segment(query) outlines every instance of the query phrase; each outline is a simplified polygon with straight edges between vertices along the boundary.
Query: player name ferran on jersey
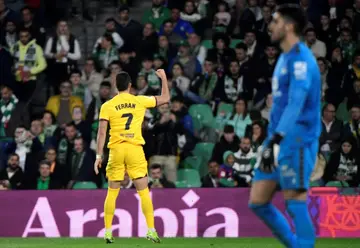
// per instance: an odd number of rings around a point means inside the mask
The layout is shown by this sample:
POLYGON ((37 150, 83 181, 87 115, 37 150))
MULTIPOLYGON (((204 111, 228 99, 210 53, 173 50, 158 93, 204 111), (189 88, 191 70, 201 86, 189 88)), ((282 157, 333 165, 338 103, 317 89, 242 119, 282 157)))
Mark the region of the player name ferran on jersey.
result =
POLYGON ((134 103, 123 103, 125 104, 120 104, 115 106, 115 109, 118 111, 125 108, 133 108, 133 110, 136 106, 136 104, 134 103))

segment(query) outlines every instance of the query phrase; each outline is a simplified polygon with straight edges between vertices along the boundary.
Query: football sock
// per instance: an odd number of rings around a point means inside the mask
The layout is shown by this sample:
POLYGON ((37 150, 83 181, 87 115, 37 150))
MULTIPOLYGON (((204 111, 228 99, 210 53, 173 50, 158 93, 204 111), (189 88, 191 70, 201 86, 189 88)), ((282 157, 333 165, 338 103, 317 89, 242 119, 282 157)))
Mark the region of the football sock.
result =
POLYGON ((270 203, 265 204, 249 204, 249 206, 252 210, 272 231, 275 237, 277 237, 285 246, 289 248, 293 248, 297 247, 297 239, 295 234, 291 230, 291 228, 287 220, 284 216, 275 206, 270 203))
POLYGON ((315 231, 309 212, 307 206, 306 201, 292 200, 287 200, 286 203, 288 212, 292 218, 295 226, 297 238, 298 246, 300 248, 313 248, 315 245, 315 237, 316 239, 315 231))
POLYGON ((138 192, 141 201, 141 205, 142 211, 145 217, 148 228, 148 229, 152 230, 156 230, 154 228, 154 215, 153 204, 150 195, 149 189, 147 187, 146 189, 139 191, 138 192))
POLYGON ((115 211, 116 205, 116 200, 119 193, 120 189, 118 189, 108 188, 107 194, 104 205, 104 220, 105 228, 107 232, 111 231, 112 223, 115 211))

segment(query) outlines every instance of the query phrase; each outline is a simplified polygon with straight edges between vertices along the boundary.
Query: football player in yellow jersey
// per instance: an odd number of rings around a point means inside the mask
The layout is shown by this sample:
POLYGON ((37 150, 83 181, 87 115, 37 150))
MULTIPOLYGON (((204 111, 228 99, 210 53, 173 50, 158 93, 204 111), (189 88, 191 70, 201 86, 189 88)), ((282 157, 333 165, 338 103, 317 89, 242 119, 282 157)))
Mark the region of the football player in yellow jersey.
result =
POLYGON ((160 243, 160 240, 154 226, 154 213, 153 206, 148 187, 148 179, 147 174, 148 170, 148 166, 142 146, 145 142, 142 136, 142 131, 141 127, 145 114, 147 108, 151 108, 170 102, 170 97, 166 75, 164 70, 160 69, 156 73, 162 82, 162 90, 160 96, 135 96, 130 94, 131 84, 130 76, 125 72, 121 72, 116 75, 116 86, 119 92, 116 96, 102 105, 99 117, 99 126, 97 140, 97 151, 96 160, 94 166, 95 173, 98 174, 102 163, 103 151, 108 124, 110 124, 110 139, 108 146, 110 151, 108 163, 106 169, 106 173, 109 185, 104 207, 105 237, 106 243, 113 243, 112 229, 112 223, 116 205, 116 200, 120 190, 120 183, 124 178, 125 171, 133 181, 141 200, 141 207, 147 223, 148 229, 146 238, 156 243, 160 243))

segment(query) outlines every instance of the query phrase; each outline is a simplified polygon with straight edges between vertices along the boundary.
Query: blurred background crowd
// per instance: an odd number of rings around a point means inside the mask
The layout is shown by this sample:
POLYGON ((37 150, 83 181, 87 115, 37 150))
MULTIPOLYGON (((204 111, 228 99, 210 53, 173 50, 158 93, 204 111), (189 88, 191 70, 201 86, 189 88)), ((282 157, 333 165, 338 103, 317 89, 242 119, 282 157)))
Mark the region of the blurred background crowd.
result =
MULTIPOLYGON (((360 58, 359 40, 360 28, 360 0, 301 0, 285 1, 265 0, 170 0, 124 1, 28 0, 0 0, 0 82, 1 88, 0 113, 0 189, 57 189, 100 188, 107 187, 105 172, 106 158, 100 176, 93 173, 99 110, 102 104, 117 93, 110 81, 111 76, 121 71, 127 71, 132 79, 132 93, 136 95, 159 95, 161 83, 155 74, 155 69, 164 68, 167 72, 172 102, 148 111, 143 123, 143 135, 146 141, 144 149, 149 162, 150 188, 199 187, 250 187, 258 148, 264 140, 272 102, 271 89, 271 78, 280 50, 278 45, 270 43, 268 27, 277 3, 299 3, 307 14, 309 22, 303 36, 304 42, 311 48, 320 68, 322 83, 322 130, 318 160, 319 171, 314 171, 313 186, 359 187, 360 181, 360 58)), ((133 188, 131 180, 126 175, 122 188, 133 188)))

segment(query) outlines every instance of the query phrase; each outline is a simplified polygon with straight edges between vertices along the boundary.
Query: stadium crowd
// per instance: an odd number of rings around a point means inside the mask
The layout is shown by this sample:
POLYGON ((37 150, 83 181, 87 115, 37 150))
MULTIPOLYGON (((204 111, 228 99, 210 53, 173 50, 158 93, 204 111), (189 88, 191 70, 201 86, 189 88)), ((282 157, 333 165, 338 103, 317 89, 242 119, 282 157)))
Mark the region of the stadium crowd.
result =
MULTIPOLYGON (((271 88, 272 74, 281 49, 270 42, 268 29, 276 4, 276 0, 152 0, 152 8, 144 10, 142 21, 131 19, 131 9, 125 4, 121 5, 116 16, 105 19, 103 35, 95 42, 92 54, 84 54, 76 33, 72 33, 66 17, 77 14, 77 8, 57 10, 50 6, 42 6, 39 1, 24 1, 29 4, 17 10, 11 9, 6 0, 0 0, 0 79, 1 89, 0 112, 0 189, 61 189, 106 187, 105 167, 106 159, 100 176, 96 176, 93 171, 99 110, 102 104, 117 93, 110 79, 120 71, 127 71, 132 79, 132 93, 138 95, 159 95, 161 82, 155 74, 157 68, 167 69, 172 102, 148 111, 143 123, 143 135, 146 141, 144 148, 149 164, 150 188, 199 187, 250 187, 258 148, 266 137, 266 130, 272 103, 271 88), (33 103, 40 80, 45 80, 50 95, 42 111, 35 111, 33 103)), ((360 48, 358 44, 360 29, 360 0, 301 0, 285 2, 298 2, 308 15, 309 22, 304 34, 304 41, 312 50, 320 68, 322 81, 323 123, 318 160, 319 171, 314 171, 314 186, 346 186, 357 187, 360 183, 360 48)), ((133 188, 132 182, 127 176, 122 183, 122 188, 133 188)), ((89 21, 93 19, 83 4, 83 17, 89 21)))

